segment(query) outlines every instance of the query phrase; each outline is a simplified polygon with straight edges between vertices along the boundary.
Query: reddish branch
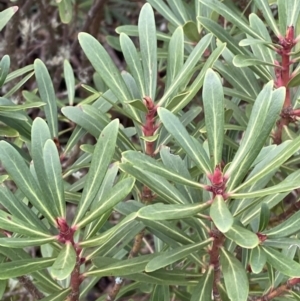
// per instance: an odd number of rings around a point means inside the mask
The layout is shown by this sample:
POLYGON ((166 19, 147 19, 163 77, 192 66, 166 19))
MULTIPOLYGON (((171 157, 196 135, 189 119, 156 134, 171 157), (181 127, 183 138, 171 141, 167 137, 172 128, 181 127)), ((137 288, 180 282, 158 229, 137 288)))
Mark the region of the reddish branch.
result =
POLYGON ((255 299, 255 301, 269 301, 275 298, 284 294, 293 289, 294 286, 300 283, 300 278, 291 278, 293 279, 289 279, 286 283, 271 291, 265 295, 261 297, 255 299))
MULTIPOLYGON (((152 137, 155 133, 158 127, 155 122, 155 118, 157 115, 157 108, 153 101, 150 97, 146 96, 144 99, 144 103, 148 111, 147 112, 145 118, 145 122, 142 128, 143 133, 144 137, 152 137)), ((141 248, 145 232, 144 228, 141 232, 136 235, 132 248, 129 254, 128 258, 132 258, 137 256, 141 248)), ((153 193, 148 187, 144 185, 142 189, 141 195, 141 199, 144 204, 147 205, 151 203, 154 197, 153 193)), ((113 301, 117 296, 122 286, 122 281, 116 281, 113 287, 107 296, 106 301, 113 301)), ((153 157, 155 149, 155 141, 145 141, 145 153, 149 156, 153 157)))
POLYGON ((58 240, 62 243, 65 244, 70 243, 74 249, 76 253, 76 263, 74 268, 71 274, 70 287, 71 285, 71 291, 69 295, 67 300, 70 301, 78 301, 79 299, 79 293, 80 295, 79 289, 80 285, 83 280, 83 278, 81 274, 80 273, 80 265, 84 262, 84 258, 80 258, 81 248, 75 243, 74 238, 74 234, 76 230, 75 228, 70 228, 65 219, 63 218, 57 218, 57 225, 60 232, 58 236, 58 240))
POLYGON ((225 236, 218 230, 217 229, 213 229, 210 234, 210 236, 214 238, 213 244, 211 249, 209 252, 210 256, 210 260, 209 264, 213 266, 214 268, 214 273, 213 290, 214 300, 219 301, 217 300, 221 300, 220 295, 218 289, 218 285, 220 282, 221 277, 220 262, 220 249, 223 245, 225 240, 225 236))
POLYGON ((276 81, 275 83, 276 87, 286 87, 286 95, 281 115, 281 119, 277 123, 277 128, 273 138, 275 144, 280 144, 282 140, 282 133, 284 126, 288 126, 290 123, 295 121, 295 116, 300 116, 299 110, 292 110, 290 90, 288 87, 288 84, 292 77, 290 70, 290 65, 292 64, 291 57, 291 52, 296 43, 294 28, 293 26, 288 26, 285 37, 279 37, 279 43, 282 47, 277 51, 281 58, 281 63, 277 62, 276 63, 278 66, 275 71, 276 75, 276 81))

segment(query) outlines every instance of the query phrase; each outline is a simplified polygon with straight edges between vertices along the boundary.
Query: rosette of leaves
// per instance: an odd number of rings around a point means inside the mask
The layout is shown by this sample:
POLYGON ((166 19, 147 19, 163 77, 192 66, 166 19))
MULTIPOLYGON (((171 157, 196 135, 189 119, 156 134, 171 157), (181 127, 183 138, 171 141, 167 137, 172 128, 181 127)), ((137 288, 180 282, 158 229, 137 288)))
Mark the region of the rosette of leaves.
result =
MULTIPOLYGON (((27 143, 32 161, 29 167, 19 153, 7 142, 0 142, 0 160, 18 189, 13 193, 2 184, 0 201, 6 210, 0 211, 0 225, 3 235, 0 242, 3 263, 0 264, 0 278, 3 284, 7 279, 31 275, 25 280, 47 300, 83 300, 90 289, 103 276, 116 276, 116 290, 98 300, 112 300, 125 295, 139 297, 143 294, 149 294, 151 300, 233 300, 271 300, 279 297, 292 299, 300 297, 294 288, 300 281, 300 267, 297 254, 299 223, 298 212, 290 211, 274 223, 277 205, 299 188, 298 152, 300 145, 300 137, 292 135, 273 144, 272 136, 277 133, 284 118, 282 111, 291 92, 286 85, 279 85, 278 67, 261 65, 236 66, 235 49, 227 29, 212 21, 222 12, 240 31, 250 27, 242 17, 239 24, 230 8, 214 1, 201 1, 201 6, 209 9, 190 8, 182 2, 169 0, 167 5, 156 6, 158 1, 152 3, 156 9, 167 12, 170 32, 164 35, 156 31, 153 9, 148 3, 143 6, 137 27, 132 28, 131 34, 138 36, 139 48, 124 30, 118 40, 129 70, 121 74, 101 44, 86 32, 79 35, 80 45, 96 71, 103 88, 108 87, 96 101, 62 108, 62 114, 77 125, 62 153, 54 142, 58 137, 55 101, 49 89, 52 81, 46 76, 41 61, 35 61, 35 72, 44 75, 37 78, 40 97, 47 97, 45 108, 46 122, 39 118, 34 119, 31 130, 31 140, 27 143), (79 158, 66 169, 62 170, 62 160, 87 132, 97 139, 95 146, 83 144, 79 158), (183 19, 177 24, 171 17, 174 12, 178 19, 185 11, 186 17, 196 21, 197 40, 187 33, 183 19), (110 108, 132 120, 133 127, 120 126, 118 120, 110 121, 107 113, 110 108), (73 184, 67 183, 67 176, 88 167, 88 173, 73 184), (29 246, 41 246, 41 258, 31 258, 24 249, 29 246), (68 202, 78 204, 74 218, 66 219, 66 206, 68 202), (219 25, 222 35, 211 29, 212 34, 201 31, 205 23, 219 25), (109 222, 114 210, 121 216, 116 226, 109 222), (127 279, 123 288, 119 276, 127 279)), ((253 9, 259 8, 267 2, 257 1, 253 9)), ((290 28, 283 38, 287 41, 291 34, 290 28)), ((266 21, 274 30, 274 24, 265 16, 266 21)), ((268 45, 256 42, 255 46, 268 45)))

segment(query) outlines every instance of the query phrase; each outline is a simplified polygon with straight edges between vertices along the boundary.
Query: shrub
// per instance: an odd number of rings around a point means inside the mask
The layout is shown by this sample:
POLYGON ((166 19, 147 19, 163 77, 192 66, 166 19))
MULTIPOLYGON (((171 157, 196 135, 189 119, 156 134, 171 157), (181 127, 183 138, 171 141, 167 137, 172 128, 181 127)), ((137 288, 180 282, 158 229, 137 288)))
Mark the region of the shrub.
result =
MULTIPOLYGON (((38 300, 85 300, 88 293, 99 279, 106 276, 116 276, 114 286, 97 301, 147 297, 151 300, 188 300, 192 301, 223 300, 240 301, 299 300, 298 285, 300 281, 299 246, 298 232, 300 228, 298 193, 300 174, 298 167, 300 142, 297 125, 299 89, 298 42, 298 19, 300 11, 296 2, 279 1, 271 9, 267 0, 258 0, 249 3, 242 14, 230 1, 203 0, 192 2, 149 0, 141 9, 137 26, 121 26, 116 29, 120 36, 110 40, 112 45, 123 53, 128 70, 120 72, 103 46, 91 34, 79 33, 79 43, 96 72, 94 86, 84 86, 92 95, 73 106, 75 81, 71 65, 65 61, 64 72, 70 107, 57 102, 51 78, 44 63, 37 58, 30 70, 35 74, 38 91, 28 91, 27 103, 15 105, 6 97, 1 99, 0 120, 12 133, 10 141, 0 141, 0 159, 6 172, 0 179, 17 189, 11 190, 3 183, 0 188, 0 202, 4 208, 0 213, 0 226, 2 233, 0 240, 0 287, 3 293, 8 279, 15 278, 38 300), (168 32, 157 31, 152 5, 168 21, 168 32), (39 117, 32 120, 24 110, 38 107, 44 112, 45 120, 39 117), (66 123, 72 133, 66 144, 61 144, 64 132, 58 132, 61 122, 66 123), (33 246, 40 246, 40 256, 33 257, 25 250, 33 246), (96 139, 96 144, 81 142, 87 133, 96 139), (123 125, 117 118, 110 120, 110 111, 126 118, 123 125), (76 205, 76 212, 71 212, 72 204, 76 205)), ((14 75, 8 73, 9 59, 5 57, 1 60, 2 84, 14 75)))

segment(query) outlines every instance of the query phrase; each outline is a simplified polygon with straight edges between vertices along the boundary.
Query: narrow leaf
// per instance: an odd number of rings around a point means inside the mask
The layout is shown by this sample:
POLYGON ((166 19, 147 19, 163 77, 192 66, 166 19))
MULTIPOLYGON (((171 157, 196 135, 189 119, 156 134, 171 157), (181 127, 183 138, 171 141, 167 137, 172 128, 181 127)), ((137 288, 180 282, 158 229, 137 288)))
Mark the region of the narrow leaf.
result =
POLYGON ((196 286, 192 295, 191 300, 192 301, 206 301, 211 300, 212 290, 213 286, 214 270, 213 266, 211 265, 210 265, 203 276, 202 277, 200 281, 196 286))
POLYGON ((11 7, 10 7, 1 12, 0 13, 0 31, 4 28, 11 18, 18 10, 18 6, 13 6, 11 7))
POLYGON ((154 192, 158 195, 164 200, 169 203, 175 204, 179 204, 188 203, 188 202, 182 194, 171 184, 164 178, 150 172, 146 172, 145 170, 140 169, 133 165, 128 163, 123 163, 119 165, 120 169, 129 174, 135 177, 137 180, 146 185, 154 192))
POLYGON ((65 246, 63 248, 60 252, 55 260, 55 261, 51 268, 51 274, 55 279, 62 280, 66 278, 70 275, 74 268, 76 263, 76 253, 73 246, 72 246, 71 242, 66 242, 65 246))
POLYGON ((163 108, 159 108, 158 111, 159 116, 164 125, 167 130, 173 137, 177 142, 185 151, 189 157, 193 160, 200 170, 204 171, 207 174, 211 174, 212 170, 209 163, 209 158, 208 158, 204 149, 201 144, 196 145, 189 135, 187 131, 180 122, 178 118, 170 112, 163 108))
POLYGON ((114 186, 112 187, 110 191, 105 194, 105 198, 103 198, 98 202, 98 206, 86 216, 80 219, 76 224, 74 223, 78 228, 82 227, 92 221, 101 216, 103 213, 112 208, 118 203, 124 199, 131 191, 133 187, 135 182, 133 178, 127 178, 119 182, 114 186))
MULTIPOLYGON (((137 273, 139 272, 143 272, 145 269, 146 264, 156 255, 153 254, 149 254, 151 255, 145 255, 130 259, 119 261, 115 263, 109 264, 104 266, 99 269, 95 269, 87 272, 83 275, 88 276, 109 276, 107 275, 114 276, 120 276, 137 273)), ((99 264, 97 259, 96 257, 93 261, 93 263, 97 266, 103 266, 103 258, 100 259, 99 264)))
POLYGON ((48 296, 42 299, 39 300, 42 301, 64 301, 70 292, 72 290, 69 288, 70 289, 61 290, 58 292, 51 294, 48 296))
POLYGON ((59 15, 62 22, 66 24, 70 23, 70 22, 72 19, 72 13, 73 9, 72 5, 73 5, 71 0, 61 0, 58 5, 59 11, 59 15))
POLYGON ((54 235, 53 237, 41 238, 16 238, 12 237, 6 238, 0 238, 0 246, 11 248, 22 248, 26 247, 39 246, 48 243, 56 241, 57 238, 54 235))
POLYGON ((194 252, 196 252, 200 249, 204 248, 205 247, 212 242, 212 238, 210 238, 206 240, 198 243, 182 246, 162 253, 158 255, 147 264, 145 270, 147 272, 152 272, 164 267, 175 262, 184 258, 194 252))
POLYGON ((217 195, 214 199, 212 204, 210 208, 210 216, 218 229, 222 232, 224 233, 226 232, 232 227, 233 223, 233 217, 226 204, 224 201, 223 197, 219 195, 217 195))
POLYGON ((44 108, 46 117, 49 127, 52 138, 58 137, 58 122, 57 107, 55 93, 51 78, 47 69, 43 62, 39 59, 36 59, 34 63, 34 67, 36 79, 38 87, 41 100, 47 105, 44 108))
POLYGON ((122 162, 128 162, 137 167, 159 175, 169 180, 180 184, 189 186, 200 189, 204 189, 205 185, 192 181, 181 175, 176 173, 172 170, 163 165, 152 158, 142 153, 134 151, 127 151, 122 154, 122 162))
POLYGON ((224 133, 224 98, 222 84, 219 77, 210 68, 205 75, 203 90, 203 101, 205 117, 205 123, 206 127, 209 146, 210 154, 213 159, 213 168, 221 163, 223 147, 224 133))
POLYGON ((71 106, 73 105, 75 93, 75 79, 73 70, 71 65, 68 60, 64 60, 64 77, 67 89, 69 104, 71 106))
POLYGON ((259 245, 259 240, 256 234, 248 230, 243 227, 234 224, 225 234, 225 236, 233 241, 238 245, 244 248, 247 248, 252 249, 259 245))
POLYGON ((49 237, 49 235, 45 233, 35 226, 17 218, 9 214, 4 211, 0 210, 0 228, 9 231, 26 235, 30 236, 49 237))
POLYGON ((220 260, 226 288, 226 290, 231 301, 247 301, 249 291, 249 287, 248 280, 245 270, 240 261, 237 259, 230 253, 223 248, 221 248, 221 253, 220 260))
POLYGON ((75 225, 80 221, 88 209, 99 189, 108 167, 114 154, 118 132, 119 124, 118 118, 106 126, 101 133, 96 145, 92 160, 90 169, 87 177, 86 184, 83 191, 76 216, 72 224, 75 225))
POLYGON ((53 194, 54 201, 56 202, 56 206, 60 217, 65 217, 66 213, 66 206, 64 196, 64 183, 62 177, 62 169, 58 152, 55 143, 51 140, 47 140, 44 147, 43 153, 45 170, 47 175, 48 185, 53 194))
POLYGON ((181 219, 193 216, 202 211, 206 209, 209 205, 209 203, 191 204, 182 204, 178 205, 157 203, 157 204, 150 205, 142 208, 138 212, 138 217, 142 219, 157 220, 162 220, 181 219))
POLYGON ((254 31, 249 25, 249 24, 245 23, 242 17, 238 15, 226 5, 216 0, 201 0, 199 1, 212 9, 222 16, 227 20, 231 22, 238 27, 244 32, 252 36, 252 37, 262 40, 260 39, 264 39, 254 31))
POLYGON ((273 14, 269 6, 269 4, 267 0, 255 0, 255 3, 256 5, 263 15, 266 21, 272 30, 278 38, 282 36, 281 35, 276 23, 275 18, 274 20, 273 14))
POLYGON ((142 66, 140 60, 140 56, 139 56, 134 44, 130 38, 124 33, 120 33, 120 43, 123 55, 131 73, 135 80, 140 92, 140 96, 142 97, 146 96, 145 87, 144 76, 142 66))
POLYGON ((270 238, 276 238, 287 237, 298 232, 300 229, 300 211, 299 211, 295 213, 290 217, 278 225, 270 229, 263 232, 263 234, 265 234, 270 238))
POLYGON ((283 274, 288 276, 291 277, 300 277, 300 264, 297 262, 285 256, 280 252, 269 247, 262 247, 267 256, 267 260, 275 269, 283 274))
MULTIPOLYGON (((2 87, 8 74, 10 66, 10 57, 8 55, 4 55, 1 60, 0 63, 0 87, 2 87)), ((1 16, 1 12, 0 14, 1 16)))
POLYGON ((13 260, 15 261, 7 262, 0 264, 0 279, 8 279, 17 277, 29 274, 33 272, 41 270, 51 266, 55 259, 53 258, 30 258, 32 259, 13 260))
POLYGON ((108 54, 104 48, 95 38, 90 35, 86 33, 80 33, 78 37, 81 46, 85 54, 95 69, 101 76, 103 80, 106 84, 114 93, 118 99, 122 102, 126 100, 130 100, 131 98, 130 94, 124 81, 119 71, 108 54))
POLYGON ((266 263, 267 258, 265 253, 261 247, 257 247, 253 249, 252 248, 250 255, 250 263, 251 269, 253 273, 258 274, 262 271, 266 263))
POLYGON ((174 79, 172 83, 165 92, 162 97, 158 102, 158 106, 162 106, 163 105, 168 101, 174 90, 175 90, 188 80, 191 72, 197 63, 198 63, 199 59, 207 48, 210 43, 212 38, 212 34, 208 34, 202 38, 193 50, 177 75, 174 79))
POLYGON ((146 3, 142 8, 140 12, 138 23, 139 36, 140 48, 141 55, 144 74, 144 84, 146 96, 149 96, 153 101, 156 95, 157 77, 157 49, 156 28, 154 16, 154 13, 150 4, 146 3))
POLYGON ((38 210, 45 215, 52 224, 56 225, 55 218, 53 214, 51 209, 51 205, 46 203, 41 197, 41 193, 39 188, 22 157, 20 155, 11 145, 4 141, 0 141, 0 159, 3 165, 11 177, 18 187, 24 194, 28 199, 38 210))
MULTIPOLYGON (((179 26, 175 31, 172 36, 168 47, 167 70, 166 89, 170 86, 177 75, 180 71, 183 65, 184 61, 184 35, 183 30, 181 26, 179 26)), ((173 95, 177 94, 176 93, 176 89, 174 93, 173 95)))

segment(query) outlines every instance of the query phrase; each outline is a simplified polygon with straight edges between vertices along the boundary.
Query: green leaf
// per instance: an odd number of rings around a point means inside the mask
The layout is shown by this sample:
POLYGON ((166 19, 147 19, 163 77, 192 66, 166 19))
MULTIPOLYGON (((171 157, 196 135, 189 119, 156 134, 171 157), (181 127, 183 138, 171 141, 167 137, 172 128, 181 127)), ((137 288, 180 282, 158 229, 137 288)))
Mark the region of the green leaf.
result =
POLYGON ((226 232, 232 227, 233 223, 233 217, 226 204, 224 201, 223 197, 219 195, 217 195, 214 199, 212 204, 210 208, 210 216, 218 229, 222 232, 226 232))
MULTIPOLYGON (((184 37, 183 30, 181 26, 179 26, 174 32, 171 38, 168 48, 167 69, 167 74, 165 90, 166 89, 171 86, 173 81, 179 73, 183 65, 184 61, 184 37)), ((178 90, 178 86, 176 90, 175 90, 173 95, 175 95, 178 90)))
POLYGON ((227 293, 231 301, 247 301, 249 291, 249 287, 247 275, 244 268, 239 260, 237 259, 230 253, 223 248, 221 248, 221 253, 220 260, 223 274, 227 293))
POLYGON ((299 16, 300 11, 300 7, 297 4, 297 2, 291 1, 286 1, 286 3, 285 3, 287 8, 286 9, 287 18, 286 25, 284 29, 283 34, 285 34, 285 31, 288 26, 292 26, 297 27, 297 23, 299 16))
POLYGON ((146 3, 143 6, 140 12, 138 21, 139 39, 141 56, 144 74, 144 84, 146 96, 149 96, 153 101, 156 95, 157 77, 157 49, 156 28, 153 10, 150 4, 146 3))
POLYGON ((56 241, 57 239, 54 235, 53 237, 39 238, 16 238, 12 237, 6 238, 0 238, 0 246, 11 248, 22 248, 26 247, 39 246, 48 243, 56 241))
POLYGON ((21 104, 10 106, 9 105, 5 106, 1 105, 0 107, 0 111, 9 112, 14 112, 31 108, 38 108, 46 105, 42 102, 32 102, 34 103, 21 104))
POLYGON ((259 226, 258 231, 260 232, 266 229, 269 223, 269 221, 271 213, 269 208, 267 204, 263 203, 261 207, 260 217, 259 222, 259 226))
POLYGON ((206 209, 209 205, 209 203, 191 204, 179 204, 181 205, 173 204, 166 204, 156 203, 158 204, 149 205, 140 209, 138 212, 138 217, 142 219, 159 220, 184 219, 182 218, 190 217, 206 209))
POLYGON ((246 131, 240 144, 240 146, 235 156, 226 173, 228 175, 230 175, 227 186, 229 191, 242 180, 248 171, 252 163, 255 159, 264 145, 267 138, 268 138, 282 107, 285 95, 285 91, 282 87, 272 92, 273 81, 270 81, 263 89, 257 98, 254 104, 246 131))
POLYGON ((99 217, 108 210, 114 207, 116 204, 125 199, 125 198, 131 191, 133 187, 135 182, 133 178, 130 177, 123 180, 119 182, 114 186, 106 193, 102 199, 97 202, 97 207, 93 211, 89 212, 86 216, 81 218, 77 223, 73 222, 74 225, 78 228, 82 227, 92 221, 99 217))
POLYGON ((69 294, 71 290, 69 287, 68 289, 62 290, 61 290, 58 292, 51 294, 44 298, 40 299, 40 301, 64 301, 69 294))
MULTIPOLYGON (((118 165, 119 164, 113 164, 111 165, 110 165, 103 180, 100 188, 92 204, 91 205, 91 209, 97 208, 98 204, 97 205, 97 201, 101 199, 108 190, 112 188, 116 180, 117 175, 119 170, 118 165)), ((111 213, 112 212, 108 211, 106 213, 101 216, 101 218, 94 222, 88 225, 85 230, 85 235, 83 236, 87 239, 90 237, 94 236, 98 231, 104 224, 109 217, 111 213)))
POLYGON ((218 76, 212 69, 208 69, 208 70, 205 76, 203 88, 203 102, 205 117, 205 123, 206 127, 209 146, 210 154, 213 159, 213 168, 221 163, 223 147, 224 133, 224 98, 222 84, 218 76))
POLYGON ((0 280, 0 298, 3 300, 4 297, 3 296, 6 290, 6 289, 8 282, 7 280, 0 280))
POLYGON ((278 225, 270 229, 263 232, 263 234, 265 234, 270 238, 278 238, 285 237, 289 236, 298 232, 300 228, 300 211, 299 211, 295 213, 290 217, 289 218, 278 225))
POLYGON ((52 191, 52 196, 58 211, 60 217, 66 217, 66 206, 64 196, 64 183, 62 177, 62 169, 58 152, 57 148, 55 144, 52 140, 48 139, 45 144, 43 151, 44 164, 50 190, 52 191))
POLYGON ((76 253, 73 246, 72 246, 71 242, 67 241, 55 260, 55 261, 51 268, 51 275, 56 279, 61 280, 65 279, 70 275, 74 268, 76 263, 76 253))
POLYGON ((167 202, 173 204, 178 204, 189 203, 182 194, 171 184, 164 178, 155 174, 146 171, 142 169, 140 169, 133 165, 128 163, 123 163, 119 165, 121 170, 135 177, 139 181, 148 187, 154 192, 167 202))
MULTIPOLYGON (((38 116, 33 122, 32 129, 31 150, 32 154, 32 158, 34 162, 34 167, 40 187, 44 197, 51 206, 52 207, 56 217, 60 215, 58 210, 57 201, 55 196, 55 192, 50 187, 48 181, 48 176, 46 170, 46 165, 49 163, 44 161, 43 155, 43 151, 45 144, 48 139, 51 139, 51 135, 48 127, 45 121, 38 116)), ((54 151, 57 152, 57 150, 54 151)))
POLYGON ((16 70, 8 74, 7 79, 6 77, 5 83, 7 83, 18 77, 23 75, 28 72, 32 71, 34 69, 34 65, 32 64, 27 66, 26 66, 22 68, 16 70))
POLYGON ((300 275, 300 264, 297 262, 287 257, 280 252, 269 247, 267 247, 263 246, 262 248, 266 254, 267 258, 267 260, 275 269, 283 274, 288 276, 291 277, 299 277, 300 275))
POLYGON ((130 38, 124 33, 120 33, 120 43, 123 55, 131 73, 138 87, 140 92, 140 96, 142 97, 146 96, 143 69, 140 61, 140 57, 136 49, 134 44, 130 38))
POLYGON ((23 201, 16 197, 16 195, 11 192, 9 188, 2 184, 0 187, 0 202, 12 215, 20 220, 24 221, 26 224, 30 224, 31 225, 35 228, 41 230, 45 233, 49 233, 48 230, 44 224, 38 217, 23 201))
POLYGON ((35 226, 17 218, 9 214, 4 211, 0 210, 0 228, 10 231, 14 232, 31 236, 49 237, 49 234, 45 234, 45 233, 35 226))
POLYGON ((80 246, 83 247, 93 247, 98 246, 106 242, 119 232, 125 231, 129 231, 139 223, 140 222, 136 221, 137 214, 136 212, 132 212, 119 222, 118 224, 102 233, 89 238, 80 242, 80 246))
POLYGON ((212 291, 213 285, 214 273, 214 269, 212 265, 211 264, 205 272, 200 281, 196 286, 192 295, 191 300, 192 301, 207 301, 211 300, 212 291))
POLYGON ((192 159, 199 169, 203 171, 207 174, 211 174, 212 170, 209 163, 209 158, 208 158, 204 149, 201 144, 195 144, 187 131, 183 126, 177 117, 169 111, 165 109, 160 107, 158 110, 159 117, 167 130, 173 137, 177 142, 185 151, 188 156, 192 159))
POLYGON ((13 6, 11 7, 10 7, 1 12, 0 13, 0 31, 4 28, 13 15, 18 11, 18 6, 13 6))
POLYGON ((249 24, 248 24, 244 22, 242 18, 233 11, 227 6, 224 4, 218 1, 214 0, 200 0, 200 2, 209 7, 215 11, 219 14, 223 16, 226 20, 231 22, 238 27, 244 32, 252 36, 253 37, 261 40, 264 38, 257 34, 257 32, 250 28, 249 24))
POLYGON ((250 263, 251 269, 253 273, 258 274, 262 271, 266 263, 267 258, 265 253, 262 248, 258 246, 258 247, 255 248, 251 250, 250 257, 250 263))
POLYGON ((62 0, 58 3, 59 15, 62 22, 62 23, 69 24, 72 19, 72 17, 73 5, 71 0, 62 0))
POLYGON ((110 264, 106 265, 103 266, 103 259, 105 263, 105 258, 100 258, 100 260, 94 259, 92 263, 96 266, 102 267, 99 269, 94 269, 83 274, 86 276, 121 276, 142 272, 144 271, 147 264, 156 254, 151 254, 149 255, 145 255, 130 259, 119 261, 115 263, 110 264))
POLYGON ((44 109, 45 111, 46 119, 48 123, 51 135, 51 138, 58 137, 58 122, 57 107, 55 93, 51 78, 47 69, 43 62, 39 59, 34 60, 34 66, 35 74, 39 92, 41 99, 46 105, 44 109))
POLYGON ((255 3, 256 5, 263 15, 266 21, 274 33, 278 38, 282 36, 281 35, 276 23, 275 18, 274 20, 273 14, 269 6, 269 4, 267 0, 255 0, 255 3))
POLYGON ((145 113, 149 112, 148 111, 148 110, 144 103, 140 100, 129 100, 131 101, 127 101, 123 102, 145 113))
POLYGON ((158 137, 159 139, 159 134, 155 134, 157 135, 149 136, 140 136, 139 138, 144 141, 149 142, 153 142, 157 141, 158 137))
POLYGON ((54 225, 56 225, 55 217, 51 209, 51 205, 45 202, 41 197, 41 192, 38 186, 25 163, 23 159, 14 147, 4 141, 0 141, 0 159, 2 163, 6 170, 18 187, 24 194, 33 205, 54 225))
POLYGON ((275 67, 276 65, 273 63, 269 63, 271 62, 261 60, 254 57, 243 55, 239 55, 241 54, 234 56, 233 62, 234 66, 242 68, 245 67, 256 65, 262 66, 263 65, 275 67))
POLYGON ((7 262, 0 264, 0 279, 8 279, 17 277, 30 274, 30 273, 44 269, 48 267, 53 263, 55 259, 53 258, 30 258, 32 259, 13 260, 15 261, 7 262))
POLYGON ((119 120, 115 119, 105 127, 101 133, 96 145, 91 164, 90 170, 89 170, 86 182, 78 208, 76 215, 72 224, 75 225, 80 221, 87 211, 89 207, 97 193, 99 189, 108 167, 111 162, 113 155, 114 155, 119 126, 119 120))
POLYGON ((187 80, 189 80, 191 72, 198 62, 199 61, 199 57, 201 57, 209 45, 212 39, 212 34, 208 34, 203 37, 195 47, 177 75, 174 79, 172 83, 164 93, 162 97, 159 101, 157 105, 162 106, 168 101, 174 90, 186 83, 187 80))
POLYGON ((288 88, 296 87, 300 85, 300 72, 294 75, 295 74, 293 74, 291 79, 289 81, 287 85, 288 88))
POLYGON ((126 85, 119 71, 108 54, 104 48, 95 38, 90 35, 86 33, 80 33, 78 37, 81 46, 85 54, 91 63, 92 65, 102 78, 105 83, 111 90, 121 102, 132 99, 126 85))
POLYGON ((197 25, 196 23, 192 21, 189 21, 185 23, 183 27, 184 33, 187 37, 190 40, 194 42, 198 42, 200 38, 199 31, 198 33, 197 25))
POLYGON ((288 177, 284 180, 278 184, 267 188, 248 192, 242 193, 244 192, 230 194, 231 199, 232 198, 248 198, 259 197, 285 192, 289 192, 300 187, 299 181, 300 180, 296 177, 299 176, 299 170, 296 171, 289 175, 295 177, 295 178, 291 180, 288 177))
MULTIPOLYGON (((64 60, 64 77, 66 85, 68 95, 69 105, 72 106, 74 101, 75 91, 75 82, 74 73, 71 65, 69 61, 68 60, 64 60)), ((68 1, 70 0, 66 0, 68 1)))
POLYGON ((200 72, 193 81, 191 85, 188 88, 189 91, 185 93, 186 95, 182 97, 182 93, 179 101, 176 96, 172 99, 171 99, 166 108, 168 108, 171 112, 176 113, 178 112, 186 106, 195 96, 201 88, 203 83, 205 74, 208 69, 212 67, 221 54, 224 50, 227 44, 223 44, 219 43, 221 44, 211 53, 209 57, 204 64, 200 72), (176 104, 175 100, 177 100, 176 104))
POLYGON ((10 57, 8 55, 4 55, 1 60, 0 63, 0 87, 2 87, 8 74, 10 66, 10 57))
POLYGON ((278 168, 279 167, 291 157, 300 147, 300 137, 298 137, 292 140, 293 141, 286 142, 279 146, 277 146, 277 150, 269 152, 268 156, 270 160, 266 161, 268 162, 267 165, 265 160, 258 164, 260 167, 258 171, 252 176, 248 177, 240 186, 235 189, 234 190, 234 191, 238 191, 245 188, 254 183, 255 183, 266 175, 270 172, 278 168))
POLYGON ((267 41, 261 40, 251 38, 247 38, 245 39, 244 39, 239 42, 239 46, 245 47, 246 46, 250 46, 260 44, 265 45, 269 45, 273 44, 267 41))
POLYGON ((158 162, 154 159, 140 152, 133 151, 129 151, 131 150, 122 153, 122 162, 124 163, 128 162, 138 168, 146 170, 155 174, 157 174, 169 180, 180 184, 189 186, 200 189, 204 189, 206 185, 203 185, 194 181, 190 180, 183 176, 177 173, 158 162))
POLYGON ((146 266, 145 271, 148 272, 152 272, 171 264, 186 257, 194 252, 197 252, 198 250, 203 248, 212 242, 212 238, 211 238, 201 242, 188 245, 185 245, 171 250, 161 253, 154 258, 150 260, 150 261, 146 266))
POLYGON ((19 90, 34 74, 34 72, 32 72, 28 74, 23 78, 16 83, 7 93, 3 95, 3 97, 7 97, 7 98, 11 96, 19 90))
MULTIPOLYGON (((251 55, 251 53, 238 45, 238 42, 222 27, 216 22, 212 21, 211 19, 202 17, 198 17, 198 18, 201 23, 208 31, 213 33, 218 39, 224 43, 226 43, 226 48, 232 52, 234 54, 238 54, 251 55)), ((266 69, 264 66, 252 66, 251 69, 265 81, 269 81, 273 79, 271 75, 266 69)), ((223 66, 221 62, 219 62, 223 68, 227 66, 223 66)), ((240 73, 244 70, 240 69, 239 71, 240 73)), ((220 68, 218 65, 218 72, 220 68)), ((253 75, 253 73, 248 73, 253 75)), ((254 84, 252 83, 250 82, 250 84, 254 84)), ((236 77, 235 80, 237 80, 236 77)))
POLYGON ((150 3, 152 7, 156 9, 162 16, 172 24, 176 26, 176 27, 182 25, 180 21, 177 17, 167 5, 166 3, 159 0, 149 0, 148 2, 150 3))
POLYGON ((252 249, 259 245, 259 240, 256 234, 242 227, 235 224, 226 232, 225 231, 225 236, 233 241, 238 245, 244 248, 247 248, 252 249))

